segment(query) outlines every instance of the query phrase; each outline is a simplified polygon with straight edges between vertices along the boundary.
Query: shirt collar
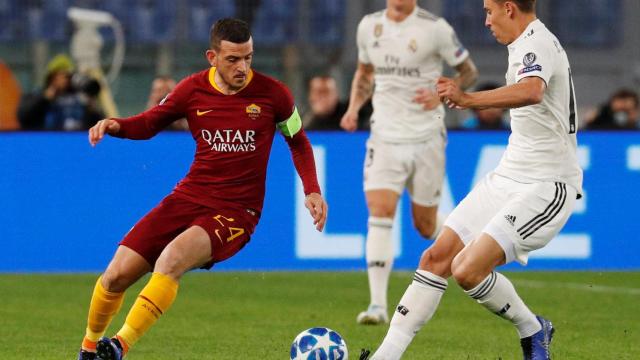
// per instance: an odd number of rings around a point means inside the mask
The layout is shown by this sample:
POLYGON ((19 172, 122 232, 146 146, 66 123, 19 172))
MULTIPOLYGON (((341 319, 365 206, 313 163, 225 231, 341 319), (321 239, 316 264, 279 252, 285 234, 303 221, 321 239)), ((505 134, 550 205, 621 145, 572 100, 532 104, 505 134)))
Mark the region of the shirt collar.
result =
POLYGON ((411 13, 403 20, 399 22, 394 21, 390 19, 387 15, 388 10, 386 8, 384 11, 383 16, 384 22, 394 25, 400 25, 404 24, 409 20, 416 17, 419 10, 419 7, 416 3, 416 5, 411 13))
POLYGON ((509 48, 514 48, 518 42, 522 41, 522 40, 527 38, 534 34, 535 32, 540 30, 544 25, 539 19, 535 19, 534 21, 530 22, 524 31, 520 34, 518 38, 508 45, 509 48))

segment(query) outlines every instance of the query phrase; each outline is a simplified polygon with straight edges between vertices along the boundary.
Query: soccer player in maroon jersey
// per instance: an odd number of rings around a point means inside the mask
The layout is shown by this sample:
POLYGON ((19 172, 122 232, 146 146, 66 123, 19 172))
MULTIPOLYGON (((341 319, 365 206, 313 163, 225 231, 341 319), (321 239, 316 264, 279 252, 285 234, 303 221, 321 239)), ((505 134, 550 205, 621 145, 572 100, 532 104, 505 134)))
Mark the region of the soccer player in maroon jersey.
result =
POLYGON ((234 255, 248 242, 260 217, 264 198, 267 164, 276 128, 283 134, 291 150, 294 163, 307 195, 305 201, 317 230, 322 231, 326 221, 327 205, 320 193, 311 146, 304 132, 291 94, 284 84, 250 69, 253 47, 249 26, 241 20, 224 19, 216 22, 210 33, 210 49, 205 52, 211 68, 185 78, 158 106, 130 118, 102 120, 89 130, 89 142, 93 147, 106 135, 130 139, 149 139, 177 119, 186 118, 197 146, 194 161, 188 174, 161 203, 139 221, 122 240, 111 262, 96 284, 91 301, 86 332, 78 359, 120 360, 138 340, 172 304, 177 294, 179 280, 184 273, 195 268, 207 268, 234 255), (102 337, 108 325, 121 306, 125 290, 150 270, 154 273, 135 301, 122 327, 112 339, 102 337))

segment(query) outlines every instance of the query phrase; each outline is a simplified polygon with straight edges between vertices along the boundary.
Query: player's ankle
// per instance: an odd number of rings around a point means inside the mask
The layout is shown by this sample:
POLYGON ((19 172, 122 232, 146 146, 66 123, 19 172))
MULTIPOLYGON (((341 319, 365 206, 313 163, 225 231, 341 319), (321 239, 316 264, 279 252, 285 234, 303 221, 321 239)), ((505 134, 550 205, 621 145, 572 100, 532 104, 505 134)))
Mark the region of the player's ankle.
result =
POLYGON ((127 342, 122 336, 118 335, 115 336, 121 346, 122 350, 123 357, 128 353, 130 346, 127 342))
POLYGON ((92 341, 86 337, 84 337, 82 342, 81 349, 87 352, 91 352, 95 353, 96 351, 96 349, 97 341, 92 341))

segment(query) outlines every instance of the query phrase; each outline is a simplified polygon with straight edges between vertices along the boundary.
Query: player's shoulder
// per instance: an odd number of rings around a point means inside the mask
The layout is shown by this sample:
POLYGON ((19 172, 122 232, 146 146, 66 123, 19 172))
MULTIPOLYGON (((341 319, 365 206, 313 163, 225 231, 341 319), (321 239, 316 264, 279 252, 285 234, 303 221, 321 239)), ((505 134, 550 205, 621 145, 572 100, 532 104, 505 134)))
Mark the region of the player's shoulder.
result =
POLYGON ((209 79, 210 68, 209 68, 190 74, 186 76, 180 80, 178 85, 182 87, 188 87, 201 86, 205 83, 208 83, 209 79))
POLYGON ((253 74, 252 77, 252 81, 256 87, 264 90, 276 98, 284 96, 282 95, 287 95, 291 93, 288 87, 284 83, 277 79, 268 75, 262 73, 252 69, 253 74))
POLYGON ((430 12, 425 9, 418 7, 416 14, 416 18, 420 21, 431 23, 442 22, 443 20, 446 24, 446 22, 443 18, 436 15, 430 12))
POLYGON ((530 27, 526 30, 520 43, 521 47, 531 47, 550 50, 557 48, 561 48, 560 43, 556 36, 541 22, 538 20, 536 24, 530 27))

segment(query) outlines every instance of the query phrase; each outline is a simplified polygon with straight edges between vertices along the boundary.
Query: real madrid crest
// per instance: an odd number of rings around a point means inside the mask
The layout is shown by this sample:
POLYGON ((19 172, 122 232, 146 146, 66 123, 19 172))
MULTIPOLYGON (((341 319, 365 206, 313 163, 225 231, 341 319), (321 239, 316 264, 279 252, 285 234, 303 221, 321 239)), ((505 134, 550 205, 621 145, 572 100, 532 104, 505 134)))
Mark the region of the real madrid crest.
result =
POLYGON ((410 51, 414 53, 416 52, 418 47, 417 42, 415 39, 411 39, 408 47, 410 51))
POLYGON ((258 118, 260 115, 261 111, 261 107, 253 103, 252 104, 246 107, 246 113, 248 116, 250 118, 254 120, 258 118))
POLYGON ((374 36, 376 37, 380 37, 382 35, 383 29, 383 24, 379 24, 381 23, 377 24, 376 24, 374 28, 374 36))

